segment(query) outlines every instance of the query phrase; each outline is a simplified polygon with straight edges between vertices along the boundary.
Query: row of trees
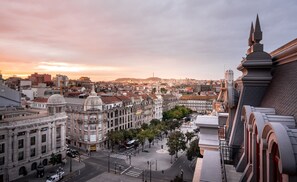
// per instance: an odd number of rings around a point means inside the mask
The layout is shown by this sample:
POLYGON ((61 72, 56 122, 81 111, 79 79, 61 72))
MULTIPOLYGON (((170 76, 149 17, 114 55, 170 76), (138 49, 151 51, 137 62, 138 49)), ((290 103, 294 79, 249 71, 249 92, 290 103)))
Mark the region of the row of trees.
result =
POLYGON ((174 106, 176 107, 168 111, 164 112, 163 113, 163 120, 170 120, 177 119, 181 119, 188 116, 188 115, 192 113, 192 110, 187 108, 184 106, 174 106))
POLYGON ((143 149, 145 141, 148 140, 150 148, 153 141, 154 141, 155 137, 161 137, 162 139, 161 133, 165 134, 167 137, 169 130, 170 132, 173 130, 181 126, 181 123, 176 120, 172 121, 167 120, 165 121, 161 121, 156 119, 152 119, 149 126, 147 123, 142 124, 141 128, 132 129, 126 130, 121 130, 109 132, 107 135, 108 140, 112 150, 113 152, 115 144, 116 145, 120 146, 124 146, 126 142, 133 139, 137 139, 138 142, 136 143, 135 147, 138 147, 139 144, 141 144, 143 149))

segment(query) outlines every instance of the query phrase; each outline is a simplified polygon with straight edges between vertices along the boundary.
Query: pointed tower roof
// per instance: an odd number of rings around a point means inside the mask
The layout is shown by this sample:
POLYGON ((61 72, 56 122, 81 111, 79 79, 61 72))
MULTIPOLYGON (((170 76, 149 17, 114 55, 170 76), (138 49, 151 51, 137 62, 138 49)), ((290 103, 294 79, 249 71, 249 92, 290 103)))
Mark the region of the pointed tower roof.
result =
POLYGON ((254 30, 253 23, 254 22, 251 22, 251 26, 250 33, 248 41, 248 45, 251 46, 253 45, 253 41, 252 38, 254 30))
POLYGON ((253 40, 255 43, 259 43, 262 39, 262 34, 259 18, 258 14, 257 16, 255 25, 255 29, 253 35, 253 40))

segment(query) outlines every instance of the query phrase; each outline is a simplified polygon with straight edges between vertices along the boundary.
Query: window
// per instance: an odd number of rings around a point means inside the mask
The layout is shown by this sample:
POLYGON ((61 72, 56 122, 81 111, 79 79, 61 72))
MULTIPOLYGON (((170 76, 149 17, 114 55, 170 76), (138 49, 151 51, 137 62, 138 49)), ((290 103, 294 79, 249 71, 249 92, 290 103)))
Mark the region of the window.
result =
POLYGON ((92 125, 94 124, 90 125, 90 130, 96 130, 96 125, 92 125))
POLYGON ((42 153, 46 153, 46 145, 43 145, 41 149, 42 151, 42 153))
POLYGON ((31 148, 30 152, 30 156, 33 157, 35 156, 35 148, 31 148))
POLYGON ((18 153, 18 161, 20 161, 24 159, 24 151, 22 151, 18 153))
POLYGON ((36 142, 35 137, 34 135, 33 137, 31 137, 30 141, 31 147, 33 144, 34 146, 36 142))
POLYGON ((43 134, 42 137, 42 143, 45 142, 46 142, 46 134, 43 134))
POLYGON ((0 165, 4 165, 5 161, 5 157, 3 156, 1 157, 0 158, 0 165))
POLYGON ((0 140, 4 140, 5 139, 5 135, 0 135, 0 140))
POLYGON ((4 153, 5 151, 5 143, 1 143, 3 144, 0 144, 0 153, 4 153))
POLYGON ((24 148, 24 139, 20 139, 19 141, 18 139, 18 147, 19 149, 24 148))

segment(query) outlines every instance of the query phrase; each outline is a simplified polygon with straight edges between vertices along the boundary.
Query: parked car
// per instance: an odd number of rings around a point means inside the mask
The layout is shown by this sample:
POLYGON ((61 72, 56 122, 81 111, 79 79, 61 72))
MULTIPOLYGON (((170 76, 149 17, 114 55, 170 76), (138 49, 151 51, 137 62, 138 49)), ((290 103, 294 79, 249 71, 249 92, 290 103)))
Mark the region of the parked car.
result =
POLYGON ((51 176, 45 181, 48 182, 57 182, 61 179, 59 175, 57 174, 51 176))
POLYGON ((72 158, 75 158, 77 156, 75 154, 70 151, 68 151, 67 150, 66 155, 72 158))

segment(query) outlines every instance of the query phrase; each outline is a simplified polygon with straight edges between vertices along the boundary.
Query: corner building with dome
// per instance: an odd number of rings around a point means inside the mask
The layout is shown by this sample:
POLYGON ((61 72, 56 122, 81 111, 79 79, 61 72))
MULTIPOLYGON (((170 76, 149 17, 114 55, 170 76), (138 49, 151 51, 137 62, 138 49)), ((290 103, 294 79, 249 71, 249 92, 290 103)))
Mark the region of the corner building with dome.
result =
POLYGON ((104 125, 103 127, 104 121, 104 113, 102 110, 103 106, 101 98, 97 94, 94 89, 94 84, 92 90, 90 94, 85 100, 82 99, 78 100, 84 103, 78 104, 80 103, 74 104, 68 100, 67 109, 68 120, 67 121, 66 136, 67 143, 72 146, 75 146, 83 150, 88 151, 97 151, 104 147, 104 125))

